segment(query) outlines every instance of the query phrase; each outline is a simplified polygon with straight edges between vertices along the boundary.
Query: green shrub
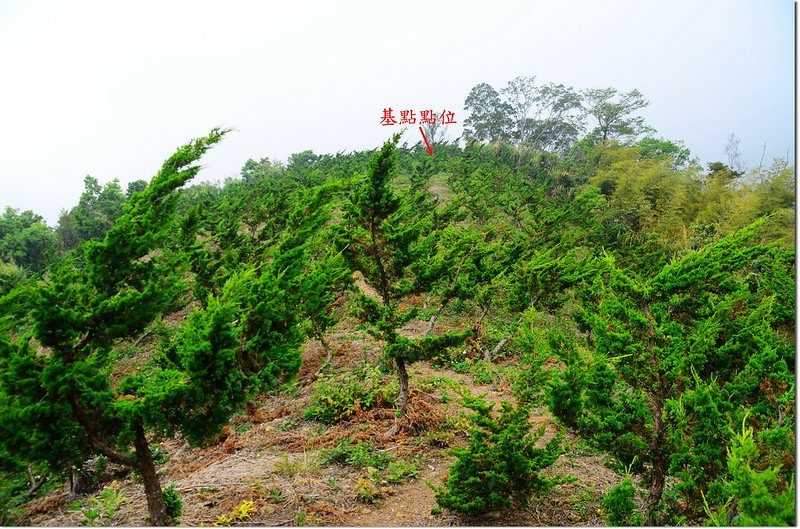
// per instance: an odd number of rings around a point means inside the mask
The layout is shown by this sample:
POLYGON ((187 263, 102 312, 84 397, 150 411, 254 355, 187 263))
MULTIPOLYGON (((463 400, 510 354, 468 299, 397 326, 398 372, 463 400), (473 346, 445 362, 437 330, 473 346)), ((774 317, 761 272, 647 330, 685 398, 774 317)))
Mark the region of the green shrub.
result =
POLYGON ((112 521, 116 518, 120 508, 124 503, 130 505, 130 500, 124 495, 124 490, 112 486, 108 486, 103 488, 99 495, 89 499, 86 506, 81 502, 77 502, 69 506, 76 509, 81 509, 85 518, 81 520, 80 525, 112 525, 112 521))
POLYGON ((371 504, 375 502, 380 493, 378 488, 374 481, 368 478, 357 478, 355 485, 355 495, 359 502, 371 504))
POLYGON ((603 497, 603 516, 607 523, 612 526, 630 526, 641 525, 643 521, 640 515, 636 514, 635 491, 630 475, 620 483, 609 490, 603 497))
POLYGON ((308 420, 316 420, 329 425, 348 418, 359 409, 368 409, 384 405, 392 407, 398 392, 398 386, 396 381, 387 381, 376 365, 357 369, 353 371, 330 376, 321 376, 314 385, 311 397, 311 405, 304 414, 304 418, 308 420))
POLYGON ((165 463, 170 460, 170 455, 161 445, 157 444, 152 444, 150 447, 151 457, 153 458, 153 462, 157 465, 161 465, 165 463))
POLYGON ((544 426, 531 435, 529 420, 530 409, 526 406, 514 408, 507 401, 501 404, 500 415, 495 419, 490 415, 495 405, 486 403, 482 396, 475 398, 464 398, 464 405, 475 411, 470 417, 472 425, 468 447, 456 448, 451 451, 458 459, 450 468, 449 477, 444 487, 432 487, 436 494, 436 501, 442 507, 463 515, 476 515, 511 506, 512 499, 524 504, 533 493, 541 493, 550 489, 557 480, 543 478, 538 472, 553 463, 562 452, 560 436, 553 439, 543 449, 535 448, 535 443, 544 434, 544 426))
POLYGON ((0 472, 0 526, 8 526, 17 525, 24 514, 24 510, 20 507, 28 500, 27 491, 29 486, 27 477, 22 469, 16 472, 10 472, 4 471, 0 472))
POLYGON ((395 484, 400 483, 412 478, 416 478, 419 474, 419 470, 418 466, 415 462, 404 459, 397 459, 390 462, 386 468, 385 475, 385 480, 389 483, 395 484))
POLYGON ((172 520, 174 524, 177 524, 182 513, 183 507, 183 503, 178 492, 174 488, 172 484, 166 488, 162 492, 166 509, 166 513, 172 520))
POLYGON ((360 441, 355 445, 348 439, 343 439, 337 446, 323 451, 323 464, 335 463, 342 465, 348 465, 358 468, 367 468, 369 467, 381 470, 386 469, 392 460, 391 456, 384 452, 377 452, 372 441, 360 441))

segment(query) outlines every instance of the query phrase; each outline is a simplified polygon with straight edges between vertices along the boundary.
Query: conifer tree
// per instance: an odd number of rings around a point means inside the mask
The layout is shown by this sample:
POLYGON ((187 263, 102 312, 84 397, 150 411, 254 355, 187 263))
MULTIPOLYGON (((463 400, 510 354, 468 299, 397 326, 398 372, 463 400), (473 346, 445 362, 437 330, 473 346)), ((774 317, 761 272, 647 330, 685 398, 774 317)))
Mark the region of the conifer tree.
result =
POLYGON ((300 368, 301 358, 299 347, 303 339, 300 326, 305 320, 309 321, 315 337, 324 339, 323 333, 336 322, 327 312, 328 306, 334 301, 336 293, 347 287, 350 281, 343 257, 331 248, 320 249, 320 238, 324 236, 323 228, 330 218, 331 205, 328 200, 335 187, 325 186, 318 189, 307 191, 288 215, 287 227, 276 247, 266 251, 261 262, 236 274, 225 284, 223 296, 232 300, 242 315, 239 354, 239 363, 242 370, 250 376, 255 388, 267 389, 294 376, 300 368))
POLYGON ((384 341, 384 355, 395 364, 399 381, 398 412, 405 415, 408 402, 408 383, 407 364, 426 358, 430 358, 447 347, 463 341, 466 335, 462 333, 450 333, 440 336, 429 336, 413 340, 399 334, 398 329, 416 316, 416 309, 401 310, 398 305, 399 297, 412 292, 415 283, 409 278, 410 266, 421 256, 424 238, 432 236, 433 226, 430 216, 416 214, 421 208, 408 196, 398 197, 389 185, 395 165, 395 147, 401 135, 397 134, 383 146, 370 162, 366 181, 354 192, 345 207, 345 220, 337 229, 337 240, 351 267, 361 272, 367 283, 379 293, 379 301, 362 296, 362 305, 373 335, 384 341))
MULTIPOLYGON (((654 524, 668 475, 682 478, 675 489, 697 507, 701 493, 707 494, 725 474, 724 457, 726 443, 731 435, 729 424, 741 416, 746 406, 756 409, 766 440, 780 438, 781 425, 791 410, 787 400, 794 381, 787 365, 793 362, 794 348, 779 336, 773 328, 787 319, 781 306, 793 297, 776 290, 772 278, 781 276, 784 265, 780 249, 749 244, 763 220, 702 250, 686 254, 649 279, 617 267, 609 255, 603 270, 584 294, 585 309, 578 320, 592 333, 595 357, 563 356, 567 369, 558 375, 550 390, 551 408, 558 417, 644 475, 650 484, 647 524, 654 524), (761 283, 754 286, 747 279, 759 262, 761 283)), ((773 450, 780 453, 790 450, 790 445, 772 442, 773 450)))
POLYGON ((192 444, 206 441, 220 429, 244 398, 244 376, 236 367, 237 338, 231 323, 234 317, 231 306, 214 301, 188 319, 174 344, 172 354, 113 385, 110 378, 113 368, 111 351, 116 340, 139 334, 156 316, 175 308, 184 290, 182 257, 162 250, 169 228, 176 189, 193 177, 201 167, 193 163, 224 136, 226 130, 215 129, 207 136, 181 147, 164 165, 145 190, 132 196, 123 214, 102 240, 85 245, 85 263, 75 259, 63 262, 40 288, 32 305, 36 339, 50 350, 50 354, 38 354, 25 336, 16 347, 4 347, 0 367, 4 382, 1 403, 3 450, 23 459, 48 461, 55 469, 81 465, 88 456, 100 453, 113 462, 138 470, 142 477, 152 525, 168 525, 169 521, 146 433, 157 437, 181 431, 192 444), (125 453, 132 444, 134 456, 125 453))
POLYGON ((487 404, 483 397, 473 398, 465 396, 464 405, 476 412, 468 416, 472 425, 468 446, 452 450, 458 460, 449 468, 448 478, 444 487, 433 487, 438 505, 460 514, 473 516, 504 508, 510 507, 512 499, 525 504, 533 493, 546 493, 558 480, 541 476, 540 471, 554 463, 562 453, 561 436, 554 436, 544 447, 536 448, 536 443, 544 434, 544 425, 532 434, 529 429, 530 406, 515 407, 503 400, 499 414, 494 418, 491 413, 495 404, 487 404))

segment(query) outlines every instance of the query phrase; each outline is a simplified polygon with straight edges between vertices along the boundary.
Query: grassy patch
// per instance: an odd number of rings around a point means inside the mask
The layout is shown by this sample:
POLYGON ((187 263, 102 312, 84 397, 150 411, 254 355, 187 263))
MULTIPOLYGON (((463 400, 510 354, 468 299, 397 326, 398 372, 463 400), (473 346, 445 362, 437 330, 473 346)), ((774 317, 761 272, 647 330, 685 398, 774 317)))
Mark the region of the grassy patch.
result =
POLYGON ((274 468, 274 472, 281 475, 292 476, 311 474, 318 474, 321 468, 321 460, 319 454, 315 452, 304 451, 303 454, 294 460, 290 460, 288 456, 284 455, 280 457, 274 468))

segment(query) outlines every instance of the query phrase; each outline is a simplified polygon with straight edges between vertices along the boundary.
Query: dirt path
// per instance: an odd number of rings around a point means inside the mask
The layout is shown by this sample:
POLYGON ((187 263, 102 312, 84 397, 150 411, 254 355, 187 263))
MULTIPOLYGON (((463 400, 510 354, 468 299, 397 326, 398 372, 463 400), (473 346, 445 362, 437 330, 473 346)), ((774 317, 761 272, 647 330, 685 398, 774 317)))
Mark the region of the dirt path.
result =
POLYGON ((430 511, 437 506, 434 496, 434 491, 427 485, 426 481, 436 484, 440 484, 446 475, 449 462, 445 459, 437 458, 427 462, 419 477, 401 486, 396 487, 394 493, 381 501, 379 505, 366 505, 358 509, 347 519, 348 525, 357 526, 385 527, 400 526, 442 526, 442 517, 432 515, 430 511))

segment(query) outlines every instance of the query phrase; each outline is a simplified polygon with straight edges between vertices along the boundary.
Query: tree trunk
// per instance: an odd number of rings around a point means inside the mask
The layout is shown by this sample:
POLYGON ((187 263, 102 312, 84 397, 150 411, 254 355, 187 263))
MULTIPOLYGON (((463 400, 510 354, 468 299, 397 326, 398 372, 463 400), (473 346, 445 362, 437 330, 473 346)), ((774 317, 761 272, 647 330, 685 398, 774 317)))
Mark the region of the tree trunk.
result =
POLYGON ((484 349, 484 362, 491 362, 500 352, 514 336, 518 328, 524 320, 524 312, 518 319, 515 327, 505 338, 501 339, 492 351, 489 351, 489 349, 484 349))
POLYGON ((73 495, 83 495, 93 492, 98 489, 92 478, 92 474, 81 468, 77 468, 73 467, 70 471, 70 493, 73 495))
POLYGON ((435 314, 431 316, 428 325, 427 329, 426 327, 425 336, 426 336, 430 335, 434 328, 436 320, 437 320, 437 315, 435 314))
POLYGON ((150 450, 141 423, 137 422, 133 424, 135 436, 134 443, 138 465, 143 481, 150 518, 150 524, 154 526, 169 526, 171 521, 166 513, 166 509, 160 484, 150 450))
POLYGON ((653 318, 650 311, 649 303, 644 303, 644 313, 648 319, 648 337, 646 345, 651 369, 656 378, 645 391, 648 395, 648 405, 651 411, 653 420, 653 433, 650 445, 652 456, 653 474, 650 494, 647 499, 647 516, 646 525, 655 526, 655 519, 656 509, 663 495, 666 473, 668 464, 664 449, 665 428, 663 422, 664 399, 663 394, 663 379, 657 359, 654 355, 654 350, 656 335, 653 318))
POLYGON ((313 333, 318 340, 321 344, 326 354, 326 358, 323 367, 329 365, 332 359, 333 352, 330 346, 327 341, 324 337, 324 332, 321 327, 315 319, 311 317, 311 321, 313 329, 313 333))
POLYGON ((654 456, 652 461, 653 465, 653 478, 650 493, 647 499, 647 519, 644 525, 651 526, 656 525, 655 516, 657 507, 663 495, 666 471, 666 461, 664 455, 659 453, 654 456))
POLYGON ((398 357, 394 359, 398 376, 400 389, 398 397, 398 408, 401 416, 405 416, 408 402, 408 376, 403 358, 398 357))

